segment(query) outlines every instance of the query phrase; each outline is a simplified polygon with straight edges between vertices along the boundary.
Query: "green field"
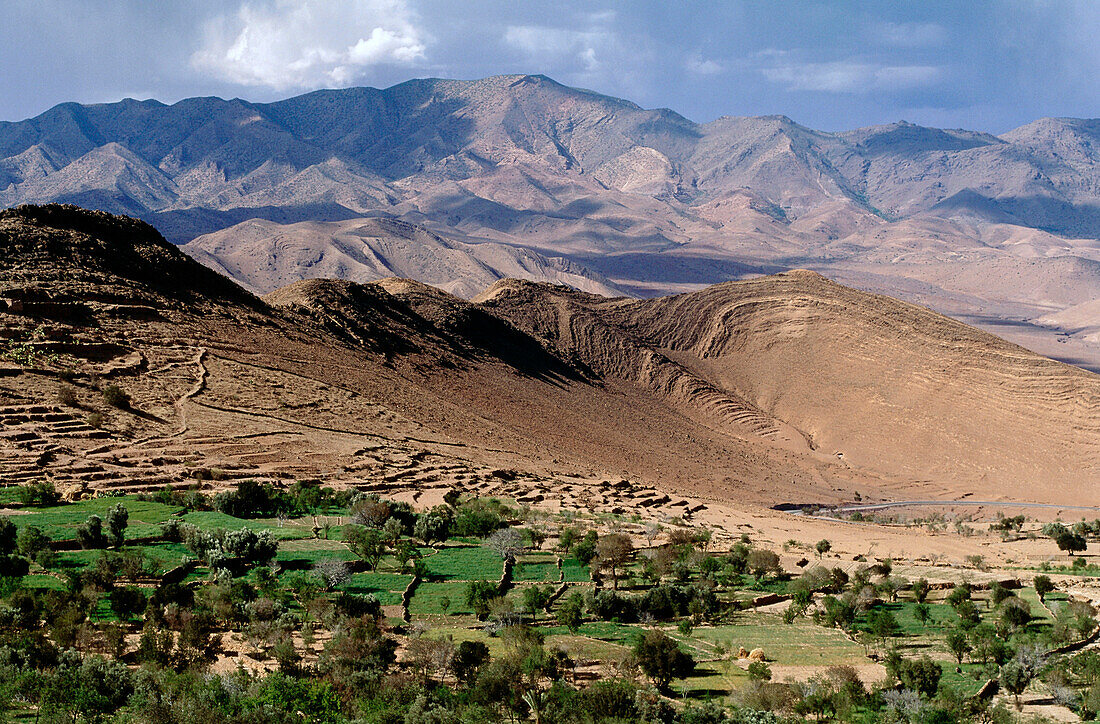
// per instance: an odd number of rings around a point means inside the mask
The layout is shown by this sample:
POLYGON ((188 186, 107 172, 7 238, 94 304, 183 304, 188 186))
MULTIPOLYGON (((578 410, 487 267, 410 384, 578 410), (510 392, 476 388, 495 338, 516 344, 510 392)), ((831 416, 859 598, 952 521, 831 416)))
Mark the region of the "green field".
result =
POLYGON ((867 660, 862 646, 851 641, 838 629, 825 628, 805 619, 800 619, 792 624, 784 624, 779 616, 761 613, 744 615, 736 624, 696 628, 689 638, 672 631, 668 632, 690 651, 713 651, 712 644, 719 642, 735 651, 741 646, 750 651, 756 648, 763 649, 769 661, 781 665, 821 666, 866 664, 867 660))
POLYGON ((196 526, 203 530, 223 529, 228 530, 252 529, 258 532, 267 531, 275 538, 280 541, 312 538, 312 522, 295 521, 289 520, 283 523, 276 519, 245 519, 239 518, 215 511, 194 511, 183 516, 183 520, 196 526))
POLYGON ((456 615, 469 616, 474 612, 465 602, 468 582, 458 581, 436 582, 426 581, 420 583, 415 590, 410 603, 410 613, 414 616, 431 616, 436 617, 444 615, 442 604, 444 598, 450 598, 450 605, 446 612, 447 616, 456 615))
POLYGON ((309 569, 319 562, 331 560, 354 561, 359 559, 345 544, 338 540, 310 539, 281 540, 275 560, 286 569, 309 569))
MULTIPOLYGON (((187 561, 195 558, 183 544, 166 542, 144 546, 124 546, 118 553, 140 553, 146 561, 147 571, 153 575, 161 575, 187 561)), ((58 552, 56 569, 74 569, 93 565, 107 551, 101 550, 77 550, 58 552)))
POLYGON ((521 560, 517 562, 513 570, 513 580, 517 582, 527 582, 538 583, 559 582, 559 570, 553 561, 542 560, 531 562, 521 560))
POLYGON ((461 581, 480 580, 496 580, 500 578, 503 568, 503 563, 499 555, 486 548, 469 546, 444 547, 423 559, 430 579, 441 580, 457 580, 461 581))
POLYGON ((403 591, 412 580, 412 576, 389 573, 365 572, 354 574, 345 589, 349 593, 374 595, 382 605, 400 605, 403 591))
POLYGON ((132 496, 119 497, 104 497, 62 505, 40 508, 27 508, 28 512, 10 516, 10 520, 19 527, 33 525, 42 529, 47 536, 58 541, 75 539, 77 527, 93 514, 104 518, 109 509, 120 503, 125 506, 129 514, 128 526, 126 532, 126 539, 140 538, 160 534, 160 524, 183 509, 154 502, 139 501, 132 496))

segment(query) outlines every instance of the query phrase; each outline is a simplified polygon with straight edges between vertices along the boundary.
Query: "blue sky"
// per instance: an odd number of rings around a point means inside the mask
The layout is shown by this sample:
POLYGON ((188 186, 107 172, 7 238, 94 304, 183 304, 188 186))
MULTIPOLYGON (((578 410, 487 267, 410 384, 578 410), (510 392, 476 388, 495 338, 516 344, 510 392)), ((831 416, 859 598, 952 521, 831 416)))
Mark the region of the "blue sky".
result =
POLYGON ((368 85, 383 87, 415 77, 475 78, 502 73, 543 73, 565 83, 632 100, 646 107, 669 107, 700 123, 725 115, 785 114, 810 127, 837 130, 901 120, 930 125, 1002 132, 1042 116, 1100 117, 1100 2, 1061 0, 989 0, 985 2, 782 2, 686 2, 639 0, 618 3, 412 0, 178 0, 0 0, 0 120, 22 120, 63 101, 106 102, 128 97, 175 101, 188 96, 213 95, 267 101, 322 87, 368 85))

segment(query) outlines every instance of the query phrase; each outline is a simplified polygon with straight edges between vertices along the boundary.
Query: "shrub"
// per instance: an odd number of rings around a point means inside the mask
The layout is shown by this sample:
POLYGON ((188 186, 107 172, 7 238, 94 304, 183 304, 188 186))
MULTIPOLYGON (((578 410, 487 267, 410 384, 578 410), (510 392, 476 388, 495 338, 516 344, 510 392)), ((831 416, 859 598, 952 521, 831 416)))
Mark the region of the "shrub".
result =
POLYGON ((479 499, 475 499, 462 504, 455 513, 452 535, 461 536, 483 538, 488 536, 505 523, 501 513, 499 503, 494 506, 494 501, 486 501, 479 499))
POLYGON ((44 481, 26 484, 20 487, 19 494, 21 503, 26 506, 44 507, 56 505, 60 500, 61 496, 52 482, 44 481))
POLYGON ((215 496, 213 503, 214 509, 225 514, 241 518, 251 518, 271 516, 287 510, 289 506, 283 495, 270 484, 262 484, 252 480, 241 480, 234 490, 226 491, 215 496))
POLYGON ((146 597, 140 589, 130 586, 120 588, 116 588, 109 594, 109 604, 111 609, 120 620, 126 621, 143 611, 147 603, 146 597))
POLYGON ((0 554, 9 554, 17 551, 17 541, 18 529, 16 525, 6 518, 0 518, 0 554))
POLYGON ((750 681, 770 681, 772 677, 772 671, 766 662, 762 661, 753 661, 748 666, 747 671, 750 681))
POLYGON ((101 428, 106 422, 106 416, 102 413, 93 411, 88 414, 85 419, 88 425, 94 428, 101 428))
POLYGON ((57 400, 59 404, 69 407, 80 407, 76 391, 74 388, 68 385, 63 385, 58 389, 57 396, 57 400))
POLYGON ((695 662, 691 656, 680 649, 677 643, 663 632, 657 629, 648 629, 640 638, 634 646, 634 654, 640 668, 651 680, 658 689, 666 689, 673 678, 684 678, 694 672, 695 662))
POLYGON ((109 543, 116 547, 121 547, 123 543, 126 529, 128 525, 128 510, 121 502, 112 507, 108 512, 105 520, 107 527, 107 538, 109 543))
POLYGON ((596 547, 598 542, 599 536, 596 531, 588 531, 582 539, 582 540, 574 544, 572 548, 572 553, 575 558, 584 565, 588 565, 596 556, 596 547))
POLYGON ((76 536, 78 541, 83 549, 94 549, 107 547, 108 542, 108 538, 103 529, 103 521, 99 516, 93 514, 82 524, 76 529, 76 536))
POLYGON ((131 405, 131 398, 129 394, 119 386, 112 384, 103 388, 101 393, 105 403, 113 407, 120 409, 129 409, 131 405))

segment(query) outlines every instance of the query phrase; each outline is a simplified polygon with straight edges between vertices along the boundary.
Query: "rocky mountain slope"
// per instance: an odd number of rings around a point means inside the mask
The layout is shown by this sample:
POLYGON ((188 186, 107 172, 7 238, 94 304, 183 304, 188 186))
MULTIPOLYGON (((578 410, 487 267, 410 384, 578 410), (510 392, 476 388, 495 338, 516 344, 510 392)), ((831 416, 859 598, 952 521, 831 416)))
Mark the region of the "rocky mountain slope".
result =
POLYGON ((252 220, 196 239, 182 248, 195 259, 257 293, 267 293, 300 279, 339 279, 364 282, 395 276, 417 279, 462 297, 471 297, 500 278, 515 277, 552 281, 606 296, 620 296, 625 293, 605 278, 561 257, 549 258, 530 249, 493 242, 469 243, 450 241, 413 224, 390 218, 365 218, 339 222, 305 222, 283 225, 265 220, 252 220))
POLYGON ((391 278, 368 284, 329 280, 298 281, 260 299, 186 257, 142 222, 54 205, 0 211, 0 469, 5 480, 48 478, 60 484, 125 489, 217 478, 312 478, 339 485, 405 484, 411 491, 439 485, 491 492, 503 480, 545 481, 549 491, 625 478, 662 490, 757 504, 901 497, 1001 499, 1096 504, 1093 481, 1100 480, 1100 376, 1047 359, 917 306, 848 289, 806 270, 718 285, 697 292, 649 300, 611 299, 551 284, 500 280, 470 302, 416 281, 391 278), (131 402, 111 405, 102 390, 112 383, 125 389, 131 402))
POLYGON ((188 249, 253 289, 271 289, 291 279, 318 275, 309 264, 343 232, 328 226, 296 226, 283 232, 273 225, 324 222, 352 227, 362 216, 401 219, 446 240, 391 249, 381 262, 365 262, 329 248, 320 269, 359 280, 402 269, 465 295, 493 274, 566 283, 590 290, 652 296, 782 269, 806 267, 865 289, 895 294, 999 331, 1043 352, 1100 368, 1100 350, 1087 335, 1052 323, 1066 308, 1100 298, 1100 276, 1080 270, 1062 302, 1019 282, 1021 268, 1049 277, 1073 259, 1100 263, 1100 124, 1087 119, 1042 119, 1000 136, 899 123, 841 133, 821 133, 779 116, 726 118, 698 125, 668 110, 645 110, 632 103, 561 85, 543 76, 500 76, 475 81, 415 80, 386 89, 359 88, 316 92, 270 104, 196 97, 171 105, 131 100, 105 105, 63 104, 31 120, 0 124, 0 205, 61 200, 145 218, 179 244, 210 233, 188 249), (299 238, 300 260, 274 257, 272 238, 299 238), (521 247, 541 256, 517 259, 499 246, 466 246, 480 241, 521 247))

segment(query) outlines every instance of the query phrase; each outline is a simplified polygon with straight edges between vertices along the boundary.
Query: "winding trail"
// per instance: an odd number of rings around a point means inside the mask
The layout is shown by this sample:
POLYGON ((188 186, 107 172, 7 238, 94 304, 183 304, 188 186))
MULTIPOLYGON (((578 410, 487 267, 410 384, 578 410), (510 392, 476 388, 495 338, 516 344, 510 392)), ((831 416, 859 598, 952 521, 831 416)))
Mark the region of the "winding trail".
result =
POLYGON ((1069 510, 1100 511, 1100 507, 1090 506, 1001 501, 959 500, 911 500, 861 505, 845 506, 828 509, 837 512, 855 512, 879 510, 897 507, 922 506, 988 506, 1069 510))

